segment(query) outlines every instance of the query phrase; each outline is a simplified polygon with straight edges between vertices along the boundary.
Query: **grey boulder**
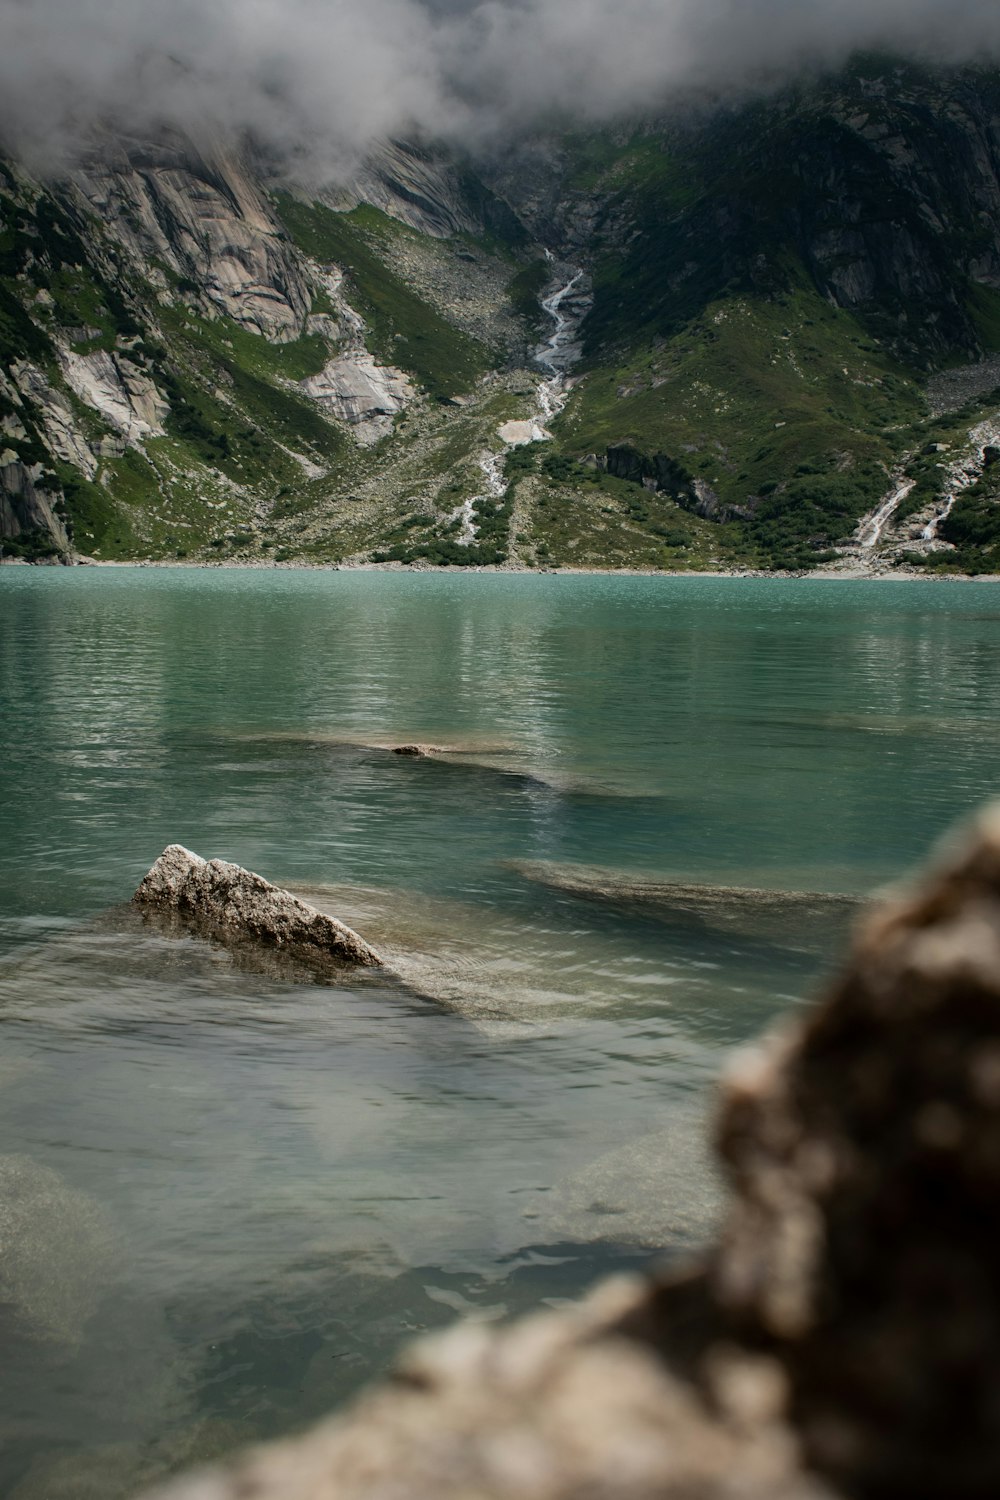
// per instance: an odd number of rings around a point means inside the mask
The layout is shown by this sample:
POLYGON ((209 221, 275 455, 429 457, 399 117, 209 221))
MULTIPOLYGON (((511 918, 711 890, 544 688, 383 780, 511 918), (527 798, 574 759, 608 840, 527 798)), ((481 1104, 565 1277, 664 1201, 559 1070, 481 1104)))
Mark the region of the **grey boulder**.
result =
POLYGON ((233 863, 217 859, 207 861, 177 843, 167 847, 138 886, 132 901, 142 908, 166 914, 177 914, 205 926, 223 940, 248 940, 321 960, 371 967, 382 966, 382 958, 352 929, 260 876, 233 863))

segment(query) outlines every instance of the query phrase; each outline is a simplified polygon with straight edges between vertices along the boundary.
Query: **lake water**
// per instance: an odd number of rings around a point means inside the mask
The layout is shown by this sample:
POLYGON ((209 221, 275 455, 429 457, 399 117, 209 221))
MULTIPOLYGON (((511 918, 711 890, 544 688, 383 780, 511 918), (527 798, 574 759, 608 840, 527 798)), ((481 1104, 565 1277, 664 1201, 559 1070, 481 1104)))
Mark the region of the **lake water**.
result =
POLYGON ((721 1198, 703 1147, 710 1089, 729 1051, 802 1002, 837 951, 844 915, 794 893, 864 894, 909 868, 948 824, 1000 789, 1000 591, 994 583, 848 582, 260 571, 5 569, 0 575, 0 1492, 14 1500, 115 1500, 174 1467, 307 1424, 383 1369, 402 1340, 458 1314, 498 1317, 577 1295, 598 1273, 689 1249, 710 1233, 721 1198), (141 876, 168 842, 240 862, 337 910, 384 951, 392 969, 329 986, 142 921, 126 903, 141 876), (705 902, 670 914, 635 902, 614 881, 630 874, 708 887, 705 902), (718 885, 793 893, 764 915, 718 885), (446 748, 445 755, 408 760, 383 747, 417 740, 446 748))

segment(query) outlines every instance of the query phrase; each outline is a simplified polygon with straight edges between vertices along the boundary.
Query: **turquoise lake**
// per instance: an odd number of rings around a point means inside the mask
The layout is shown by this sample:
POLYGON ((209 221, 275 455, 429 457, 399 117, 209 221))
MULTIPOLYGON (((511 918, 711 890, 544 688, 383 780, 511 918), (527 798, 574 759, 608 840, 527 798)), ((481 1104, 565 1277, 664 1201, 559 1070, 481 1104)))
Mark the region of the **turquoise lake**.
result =
POLYGON ((952 822, 1000 791, 1000 585, 971 583, 10 567, 0 573, 0 1494, 19 1500, 125 1497, 174 1468, 307 1425, 381 1372, 405 1339, 463 1315, 497 1318, 576 1296, 600 1274, 687 1252, 712 1232, 723 1199, 704 1145, 713 1084, 731 1051, 804 1002, 836 959, 847 918, 824 894, 860 898, 905 873, 952 822), (385 953, 389 969, 325 986, 258 956, 144 922, 128 899, 152 861, 171 842, 245 865, 335 910, 385 953), (628 877, 705 891, 672 915, 633 899, 628 877), (733 889, 787 893, 766 921, 733 889), (428 758, 397 757, 389 747, 417 741, 441 750, 428 758))

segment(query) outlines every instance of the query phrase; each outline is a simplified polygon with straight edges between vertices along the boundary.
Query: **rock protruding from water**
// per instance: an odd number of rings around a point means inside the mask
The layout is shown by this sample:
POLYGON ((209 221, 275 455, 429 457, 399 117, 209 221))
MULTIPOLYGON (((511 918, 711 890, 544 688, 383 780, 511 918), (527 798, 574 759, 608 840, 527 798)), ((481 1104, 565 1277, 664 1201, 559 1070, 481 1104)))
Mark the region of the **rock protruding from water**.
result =
POLYGON ((378 954, 354 930, 259 876, 235 864, 216 859, 207 861, 178 844, 168 846, 138 886, 132 901, 146 909, 188 917, 222 938, 256 942, 320 960, 373 967, 383 964, 378 954))
POLYGON ((167 1492, 175 1500, 451 1500, 670 1500, 895 1500, 898 1496, 969 1500, 1000 1493, 1000 849, 999 808, 924 886, 876 911, 861 929, 846 971, 811 1014, 745 1057, 725 1086, 719 1140, 736 1195, 718 1248, 686 1273, 606 1284, 579 1307, 541 1314, 503 1329, 466 1325, 414 1346, 391 1381, 367 1395, 345 1416, 305 1437, 257 1452, 167 1492))

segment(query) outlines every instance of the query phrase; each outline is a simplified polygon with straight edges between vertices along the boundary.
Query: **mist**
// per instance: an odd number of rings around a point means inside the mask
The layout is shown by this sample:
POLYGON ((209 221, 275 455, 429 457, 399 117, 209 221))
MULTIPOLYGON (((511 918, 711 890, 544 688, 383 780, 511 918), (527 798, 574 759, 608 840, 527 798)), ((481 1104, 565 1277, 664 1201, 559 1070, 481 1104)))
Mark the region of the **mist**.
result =
POLYGON ((57 162, 73 152, 97 126, 139 134, 174 126, 197 138, 249 134, 273 151, 334 178, 381 138, 399 136, 486 144, 557 118, 588 124, 664 107, 691 90, 734 92, 770 87, 802 70, 834 66, 858 49, 888 49, 905 55, 956 62, 992 59, 1000 55, 1000 6, 989 0, 607 0, 212 0, 0 0, 0 145, 36 163, 57 162))

